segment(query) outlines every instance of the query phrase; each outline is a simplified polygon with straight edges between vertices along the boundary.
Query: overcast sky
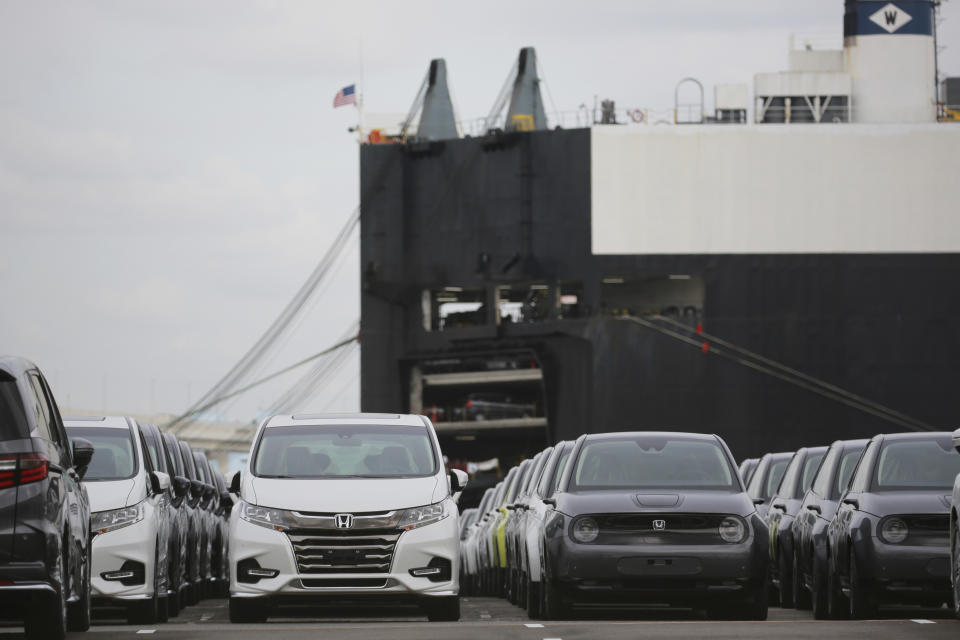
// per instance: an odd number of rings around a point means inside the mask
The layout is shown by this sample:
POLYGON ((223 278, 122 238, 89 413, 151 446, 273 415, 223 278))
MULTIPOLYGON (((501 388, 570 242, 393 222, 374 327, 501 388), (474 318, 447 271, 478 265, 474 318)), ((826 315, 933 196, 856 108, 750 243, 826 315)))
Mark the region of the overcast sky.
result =
MULTIPOLYGON (((694 75, 707 86, 729 82, 751 83, 754 72, 784 70, 790 34, 817 35, 840 44, 843 0, 702 0, 582 2, 314 2, 223 1, 0 2, 0 352, 29 357, 47 373, 62 407, 142 413, 181 411, 219 378, 263 332, 308 275, 358 201, 357 144, 347 130, 358 118, 354 108, 331 109, 332 96, 343 86, 357 81, 369 112, 405 113, 433 57, 444 57, 460 118, 486 116, 521 46, 536 46, 549 108, 572 111, 598 97, 612 97, 620 107, 670 108, 677 80, 694 75)), ((354 247, 293 337, 263 370, 263 374, 331 345, 359 314, 357 251, 354 247)), ((347 410, 358 408, 357 359, 312 402, 312 408, 347 410)), ((940 31, 942 71, 960 75, 960 2, 945 2, 940 31)), ((229 407, 229 416, 249 420, 293 382, 288 378, 250 394, 229 407)))

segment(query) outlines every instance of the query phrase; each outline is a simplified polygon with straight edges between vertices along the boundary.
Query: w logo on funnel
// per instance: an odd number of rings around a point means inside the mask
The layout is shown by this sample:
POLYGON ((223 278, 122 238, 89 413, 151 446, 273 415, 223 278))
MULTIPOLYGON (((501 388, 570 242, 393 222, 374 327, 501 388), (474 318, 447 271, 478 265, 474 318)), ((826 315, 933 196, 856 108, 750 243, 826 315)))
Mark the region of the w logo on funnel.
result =
POLYGON ((912 16, 908 14, 899 7, 892 3, 889 3, 869 17, 869 20, 889 33, 896 32, 912 20, 912 16))

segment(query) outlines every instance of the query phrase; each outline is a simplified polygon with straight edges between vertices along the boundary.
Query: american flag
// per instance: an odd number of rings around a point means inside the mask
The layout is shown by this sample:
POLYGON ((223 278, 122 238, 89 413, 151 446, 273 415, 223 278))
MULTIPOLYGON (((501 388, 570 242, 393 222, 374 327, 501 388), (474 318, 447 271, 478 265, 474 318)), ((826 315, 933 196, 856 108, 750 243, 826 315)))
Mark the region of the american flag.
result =
POLYGON ((356 103, 355 85, 350 85, 340 90, 335 97, 333 104, 334 108, 356 103))

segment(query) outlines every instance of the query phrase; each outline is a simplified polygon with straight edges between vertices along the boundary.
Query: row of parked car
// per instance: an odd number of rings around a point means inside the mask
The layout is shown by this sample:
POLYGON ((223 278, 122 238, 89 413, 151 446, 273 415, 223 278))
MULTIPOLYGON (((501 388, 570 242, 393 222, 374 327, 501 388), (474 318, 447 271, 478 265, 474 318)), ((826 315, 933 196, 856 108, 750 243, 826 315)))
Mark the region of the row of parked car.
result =
POLYGON ((222 475, 212 468, 206 456, 172 434, 125 417, 62 417, 46 380, 35 364, 20 358, 0 358, 0 583, 1 615, 23 620, 27 638, 63 638, 67 630, 85 631, 90 625, 92 606, 122 608, 129 624, 148 624, 164 621, 202 598, 225 595, 229 584, 227 520, 233 503, 222 475))
POLYGON ((769 529, 770 592, 784 607, 812 609, 815 618, 862 618, 875 615, 879 606, 895 604, 917 604, 931 607, 950 606, 960 615, 958 584, 960 573, 957 514, 960 503, 960 431, 878 435, 869 440, 836 441, 829 446, 803 448, 793 453, 770 453, 757 460, 745 460, 740 466, 750 494, 769 529))
POLYGON ((500 483, 485 492, 477 509, 464 510, 461 520, 461 588, 464 593, 503 596, 535 618, 562 618, 574 604, 660 604, 704 609, 713 618, 766 619, 769 604, 813 610, 815 618, 869 617, 888 604, 950 605, 959 613, 960 541, 957 512, 960 507, 960 430, 952 434, 943 432, 879 435, 869 440, 849 440, 746 460, 737 466, 722 439, 712 435, 649 432, 592 434, 551 446, 510 470, 500 483))

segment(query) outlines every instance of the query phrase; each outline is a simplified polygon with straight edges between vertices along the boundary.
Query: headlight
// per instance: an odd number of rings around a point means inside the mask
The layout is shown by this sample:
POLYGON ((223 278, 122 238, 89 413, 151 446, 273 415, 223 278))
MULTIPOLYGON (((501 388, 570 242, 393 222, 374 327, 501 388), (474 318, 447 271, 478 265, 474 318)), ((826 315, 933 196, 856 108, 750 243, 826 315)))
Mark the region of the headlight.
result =
POLYGON ((882 541, 893 544, 899 544, 904 542, 908 535, 908 528, 906 523, 902 518, 896 517, 888 517, 881 522, 878 528, 878 534, 882 541))
POLYGON ((91 513, 91 530, 96 534, 102 534, 122 528, 131 525, 144 519, 145 513, 145 502, 142 501, 136 505, 112 510, 91 513))
POLYGON ((742 519, 732 516, 728 516, 722 520, 718 528, 719 535, 724 542, 731 543, 738 543, 743 541, 746 537, 747 533, 747 529, 746 525, 742 519))
POLYGON ((432 524, 445 518, 447 515, 443 502, 439 502, 434 504, 407 509, 402 515, 398 524, 398 528, 408 530, 432 524))
POLYGON ((294 519, 289 511, 253 505, 241 501, 240 518, 254 524, 279 531, 283 531, 294 526, 294 519))
POLYGON ((583 517, 575 520, 572 526, 572 536, 577 542, 584 543, 589 543, 595 541, 599 534, 599 527, 596 521, 590 517, 583 517))

